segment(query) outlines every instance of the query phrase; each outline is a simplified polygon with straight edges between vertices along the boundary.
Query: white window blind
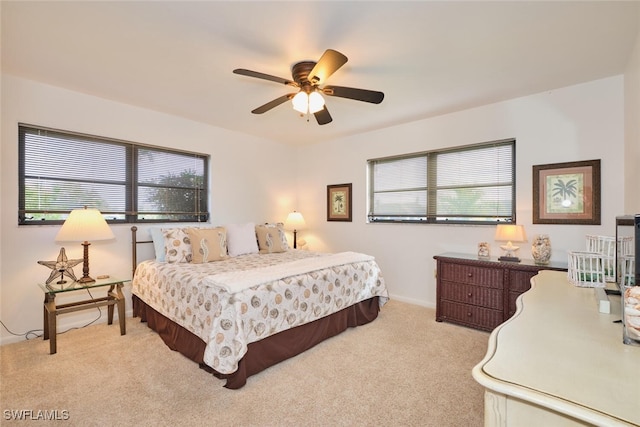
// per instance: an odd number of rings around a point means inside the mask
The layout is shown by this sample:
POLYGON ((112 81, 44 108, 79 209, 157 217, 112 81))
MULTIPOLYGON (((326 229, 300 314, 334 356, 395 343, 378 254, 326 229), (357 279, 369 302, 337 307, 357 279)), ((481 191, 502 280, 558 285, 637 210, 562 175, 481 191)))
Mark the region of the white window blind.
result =
POLYGON ((207 156, 85 135, 24 125, 19 125, 19 224, 61 223, 71 210, 85 206, 98 209, 109 222, 137 222, 206 221, 208 217, 207 156))
POLYGON ((515 222, 515 140, 507 140, 450 149, 369 160, 369 222, 482 223, 515 222))

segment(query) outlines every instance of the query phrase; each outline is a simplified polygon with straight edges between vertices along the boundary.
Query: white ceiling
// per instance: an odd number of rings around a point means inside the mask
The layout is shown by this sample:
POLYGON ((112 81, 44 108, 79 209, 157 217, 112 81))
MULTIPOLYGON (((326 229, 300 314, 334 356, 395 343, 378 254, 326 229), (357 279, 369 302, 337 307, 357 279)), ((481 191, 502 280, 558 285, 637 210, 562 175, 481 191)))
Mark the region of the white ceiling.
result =
POLYGON ((586 1, 555 2, 527 1, 482 2, 436 1, 391 2, 337 1, 311 2, 132 1, 18 2, 2 1, 2 68, 3 72, 85 93, 195 120, 228 129, 292 144, 308 144, 548 90, 623 73, 638 32, 640 2, 586 1), (317 61, 326 48, 338 49, 350 60, 329 79, 328 84, 384 91, 386 99, 379 105, 326 96, 333 123, 321 126, 298 116, 287 102, 260 116, 249 111, 292 90, 287 86, 231 73, 234 68, 245 68, 289 79, 291 65, 303 60, 317 61))

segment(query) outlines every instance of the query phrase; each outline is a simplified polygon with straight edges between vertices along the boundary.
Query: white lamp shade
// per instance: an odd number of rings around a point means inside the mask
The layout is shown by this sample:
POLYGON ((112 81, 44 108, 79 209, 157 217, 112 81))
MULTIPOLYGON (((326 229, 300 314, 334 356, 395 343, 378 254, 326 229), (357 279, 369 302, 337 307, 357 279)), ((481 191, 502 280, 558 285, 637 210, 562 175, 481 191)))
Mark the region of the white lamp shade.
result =
POLYGON ((322 97, 320 93, 314 91, 309 94, 303 91, 299 91, 292 99, 293 109, 303 114, 311 113, 312 114, 317 112, 323 109, 325 104, 324 98, 322 97))
POLYGON ((298 231, 305 228, 306 224, 304 219, 301 213, 294 211, 289 214, 286 220, 284 225, 286 229, 298 231))
POLYGON ((306 114, 308 110, 309 99, 306 93, 300 90, 292 99, 293 109, 303 114, 306 114))
POLYGON ((309 112, 312 114, 317 112, 323 109, 325 104, 325 102, 323 98, 320 93, 316 92, 313 92, 309 94, 309 112))
POLYGON ((527 240, 524 228, 525 227, 521 225, 509 224, 499 224, 497 226, 495 235, 494 239, 497 241, 520 242, 526 242, 527 240))
POLYGON ((99 210, 88 208, 73 210, 65 221, 55 238, 56 242, 78 242, 104 240, 113 239, 115 236, 99 210))

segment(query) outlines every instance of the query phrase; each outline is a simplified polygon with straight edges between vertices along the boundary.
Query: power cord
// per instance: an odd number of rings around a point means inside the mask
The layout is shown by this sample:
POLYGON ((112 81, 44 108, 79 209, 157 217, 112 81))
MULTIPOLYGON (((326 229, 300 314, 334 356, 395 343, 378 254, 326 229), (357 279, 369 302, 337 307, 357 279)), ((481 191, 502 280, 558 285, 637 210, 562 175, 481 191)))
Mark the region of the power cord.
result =
POLYGON ((44 329, 38 329, 30 330, 24 333, 16 333, 12 331, 0 320, 0 324, 4 327, 4 329, 12 335, 17 336, 25 336, 23 337, 27 340, 31 340, 30 339, 42 337, 42 336, 43 330, 44 329), (42 333, 37 334, 39 333, 37 332, 41 331, 42 333))
MULTIPOLYGON (((25 340, 29 340, 42 337, 44 333, 44 329, 36 329, 30 330, 24 333, 16 333, 12 331, 6 326, 2 320, 0 320, 0 323, 4 329, 12 335, 17 336, 24 336, 25 340)), ((96 307, 99 313, 97 317, 93 320, 89 322, 84 325, 77 327, 72 327, 66 330, 57 333, 58 336, 72 330, 84 328, 93 324, 99 320, 102 316, 102 312, 101 307, 96 307)), ((89 289, 86 289, 92 300, 94 298, 89 289)))

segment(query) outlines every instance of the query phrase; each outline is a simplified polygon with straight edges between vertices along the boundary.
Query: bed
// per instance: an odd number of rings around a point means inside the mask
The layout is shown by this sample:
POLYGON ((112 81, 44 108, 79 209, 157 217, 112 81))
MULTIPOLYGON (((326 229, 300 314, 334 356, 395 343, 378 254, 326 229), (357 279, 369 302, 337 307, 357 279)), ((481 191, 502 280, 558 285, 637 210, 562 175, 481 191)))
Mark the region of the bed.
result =
POLYGON ((168 347, 181 353, 217 377, 226 380, 225 387, 231 389, 243 388, 249 377, 275 364, 294 356, 347 329, 369 323, 376 319, 381 308, 388 300, 388 292, 379 267, 374 258, 365 254, 354 252, 327 254, 289 248, 281 224, 247 224, 200 228, 195 227, 150 229, 152 240, 137 240, 137 227, 132 227, 132 261, 134 272, 132 283, 133 313, 158 333, 168 347), (138 245, 154 243, 154 257, 138 262, 138 245))

